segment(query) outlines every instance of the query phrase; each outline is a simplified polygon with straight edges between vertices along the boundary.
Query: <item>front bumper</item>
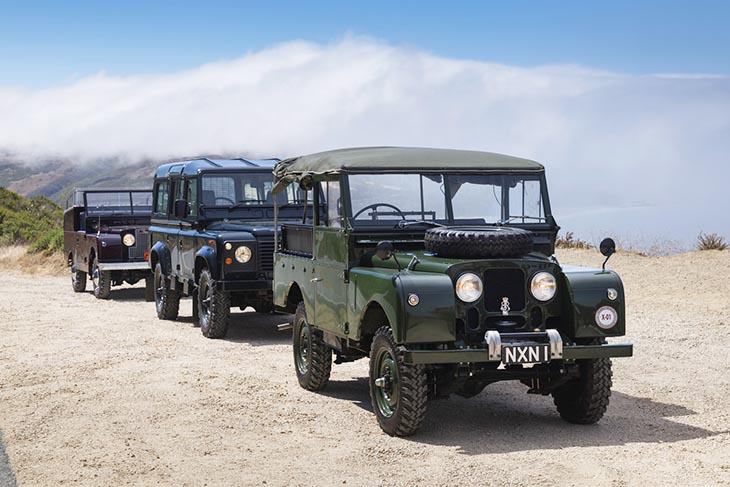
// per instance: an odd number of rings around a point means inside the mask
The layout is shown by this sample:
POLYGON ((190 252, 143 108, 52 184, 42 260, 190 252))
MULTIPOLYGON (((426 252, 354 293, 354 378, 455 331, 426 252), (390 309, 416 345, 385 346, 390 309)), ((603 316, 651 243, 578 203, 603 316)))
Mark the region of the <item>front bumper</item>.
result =
POLYGON ((149 262, 146 261, 142 262, 129 262, 107 263, 99 262, 98 265, 100 271, 141 271, 150 270, 150 266, 149 262))
POLYGON ((541 333, 528 333, 500 334, 495 331, 489 331, 485 337, 484 348, 479 348, 444 350, 409 350, 405 352, 404 362, 411 364, 442 364, 492 362, 501 362, 502 344, 511 344, 550 343, 550 361, 623 357, 631 357, 633 353, 633 344, 564 345, 560 336, 556 329, 541 333))

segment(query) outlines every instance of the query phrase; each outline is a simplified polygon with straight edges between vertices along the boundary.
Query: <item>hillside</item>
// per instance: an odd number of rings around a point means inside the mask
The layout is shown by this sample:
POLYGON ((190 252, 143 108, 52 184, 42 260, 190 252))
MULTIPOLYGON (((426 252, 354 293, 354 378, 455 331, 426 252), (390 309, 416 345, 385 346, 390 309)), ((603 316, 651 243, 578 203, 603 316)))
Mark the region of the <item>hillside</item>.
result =
POLYGON ((24 197, 0 186, 0 246, 19 245, 27 245, 32 252, 52 253, 63 248, 62 216, 62 210, 56 203, 44 196, 37 196, 30 198, 24 197))

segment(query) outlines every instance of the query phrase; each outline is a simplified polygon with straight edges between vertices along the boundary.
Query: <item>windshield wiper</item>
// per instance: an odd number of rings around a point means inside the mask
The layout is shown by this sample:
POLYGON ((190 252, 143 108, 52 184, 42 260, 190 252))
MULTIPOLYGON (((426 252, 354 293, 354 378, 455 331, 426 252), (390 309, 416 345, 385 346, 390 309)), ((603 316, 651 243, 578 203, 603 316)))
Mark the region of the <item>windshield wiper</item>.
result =
POLYGON ((396 228, 406 228, 410 226, 417 225, 421 224, 426 225, 433 227, 445 227, 445 225, 433 221, 423 220, 417 220, 413 221, 401 220, 396 226, 396 228))
POLYGON ((245 200, 241 200, 237 203, 229 206, 228 209, 229 212, 237 208, 246 207, 251 206, 246 203, 256 202, 259 203, 263 203, 267 200, 251 199, 243 199, 245 200))

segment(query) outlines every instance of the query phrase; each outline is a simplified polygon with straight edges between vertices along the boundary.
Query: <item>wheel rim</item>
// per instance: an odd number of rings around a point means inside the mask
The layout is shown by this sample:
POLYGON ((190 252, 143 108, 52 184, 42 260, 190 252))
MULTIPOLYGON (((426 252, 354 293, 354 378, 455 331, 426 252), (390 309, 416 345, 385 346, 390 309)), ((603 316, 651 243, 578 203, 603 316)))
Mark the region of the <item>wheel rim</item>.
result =
POLYGON ((311 336, 309 327, 306 322, 302 321, 299 327, 299 332, 296 336, 296 342, 294 347, 295 357, 295 364, 300 375, 305 375, 308 371, 311 360, 311 336))
POLYGON ((97 289, 99 286, 100 277, 100 273, 97 265, 95 262, 92 272, 92 280, 94 288, 97 289))
POLYGON ((153 283, 155 291, 155 301, 158 308, 162 307, 161 306, 163 294, 163 290, 162 277, 160 272, 155 272, 154 277, 154 283, 153 283))
POLYGON ((380 351, 375 358, 376 362, 376 373, 375 396, 377 409, 381 416, 388 418, 394 414, 397 408, 399 399, 399 381, 397 364, 393 356, 389 350, 385 349, 380 351))
POLYGON ((77 286, 78 279, 77 276, 77 271, 73 271, 75 272, 72 272, 72 284, 75 289, 77 286))
POLYGON ((202 319, 203 324, 205 324, 209 321, 211 312, 212 288, 206 280, 201 283, 201 288, 199 292, 202 299, 200 301, 200 316, 202 319))

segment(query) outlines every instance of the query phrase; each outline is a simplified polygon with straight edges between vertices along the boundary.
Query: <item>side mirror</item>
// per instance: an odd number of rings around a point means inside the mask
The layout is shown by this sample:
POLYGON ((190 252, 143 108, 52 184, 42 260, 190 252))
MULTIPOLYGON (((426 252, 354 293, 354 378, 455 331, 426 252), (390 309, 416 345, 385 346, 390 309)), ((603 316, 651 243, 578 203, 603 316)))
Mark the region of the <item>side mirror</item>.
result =
POLYGON ((603 263, 602 268, 605 272, 605 266, 610 257, 615 253, 616 249, 616 245, 613 239, 609 238, 606 238, 601 241, 599 248, 601 254, 605 256, 606 258, 603 263))
POLYGON ((393 244, 389 241, 382 241, 377 244, 375 251, 376 256, 380 259, 385 260, 389 259, 393 254, 394 249, 393 244))
POLYGON ((188 204, 187 200, 183 199, 175 200, 174 205, 173 213, 175 217, 181 219, 187 216, 188 212, 188 204))
POLYGON ((609 257, 616 252, 616 245, 613 239, 609 238, 604 238, 601 242, 599 247, 600 253, 606 257, 609 257))

